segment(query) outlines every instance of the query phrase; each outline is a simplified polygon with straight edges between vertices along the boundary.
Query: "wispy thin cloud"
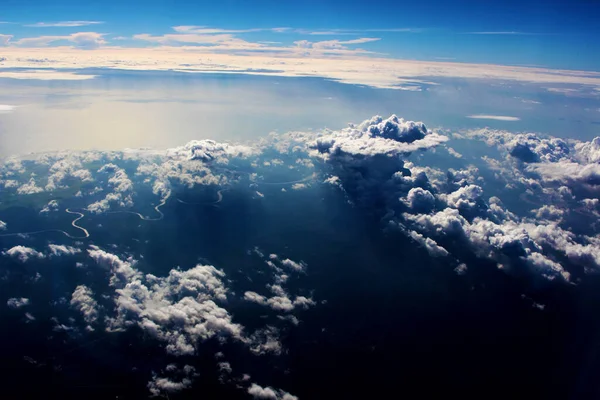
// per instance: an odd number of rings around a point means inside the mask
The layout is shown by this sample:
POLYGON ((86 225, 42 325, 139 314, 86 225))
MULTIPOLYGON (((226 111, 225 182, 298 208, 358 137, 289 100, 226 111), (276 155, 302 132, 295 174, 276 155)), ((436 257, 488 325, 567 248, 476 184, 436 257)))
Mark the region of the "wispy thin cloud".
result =
POLYGON ((204 26, 185 25, 180 26, 175 26, 171 28, 178 33, 200 34, 204 34, 208 35, 213 34, 220 34, 243 33, 247 33, 263 31, 266 29, 257 28, 241 29, 234 29, 212 28, 204 26))
POLYGON ((32 24, 27 24, 23 26, 30 27, 42 28, 47 27, 79 27, 93 25, 103 24, 103 21, 85 21, 82 20, 78 21, 70 21, 48 22, 40 22, 32 24))
POLYGON ((166 46, 177 46, 192 45, 200 47, 209 47, 214 50, 225 51, 276 52, 298 53, 299 51, 303 54, 317 52, 344 52, 358 54, 367 52, 361 49, 351 49, 347 45, 356 45, 368 43, 380 40, 380 38, 368 37, 360 37, 347 40, 334 39, 321 41, 298 40, 293 42, 292 46, 276 41, 253 41, 242 39, 240 33, 263 31, 276 31, 285 32, 289 28, 256 28, 235 30, 231 29, 209 28, 202 26, 190 26, 172 26, 174 32, 161 35, 153 35, 146 33, 133 35, 131 39, 166 46))
POLYGON ((402 32, 411 33, 420 33, 426 30, 423 28, 378 28, 376 29, 366 29, 362 31, 365 32, 393 32, 404 33, 402 32))
POLYGON ((346 49, 348 48, 344 45, 362 44, 381 40, 379 38, 358 38, 356 39, 343 41, 337 40, 332 40, 315 42, 311 42, 306 40, 302 40, 294 42, 295 46, 302 48, 325 49, 346 49))
POLYGON ((537 35, 537 33, 528 32, 510 31, 479 31, 475 32, 466 32, 463 34, 478 35, 537 35))
POLYGON ((313 35, 355 35, 365 33, 420 33, 425 30, 422 28, 376 28, 372 29, 316 29, 312 30, 306 29, 295 29, 291 31, 295 33, 313 35))
POLYGON ((84 49, 95 49, 107 43, 103 38, 105 34, 94 32, 79 32, 69 35, 44 36, 25 38, 19 39, 13 43, 18 46, 31 47, 47 46, 52 43, 59 41, 67 41, 73 43, 76 47, 84 49))
POLYGON ((521 118, 511 116, 491 115, 487 115, 480 114, 476 115, 471 115, 467 116, 467 118, 474 119, 486 119, 490 120, 507 121, 519 121, 520 119, 521 118))
POLYGON ((171 28, 177 33, 210 34, 230 34, 243 33, 266 32, 283 33, 288 32, 292 30, 292 28, 285 27, 263 28, 253 28, 237 29, 215 28, 205 26, 185 25, 180 26, 175 26, 171 28))

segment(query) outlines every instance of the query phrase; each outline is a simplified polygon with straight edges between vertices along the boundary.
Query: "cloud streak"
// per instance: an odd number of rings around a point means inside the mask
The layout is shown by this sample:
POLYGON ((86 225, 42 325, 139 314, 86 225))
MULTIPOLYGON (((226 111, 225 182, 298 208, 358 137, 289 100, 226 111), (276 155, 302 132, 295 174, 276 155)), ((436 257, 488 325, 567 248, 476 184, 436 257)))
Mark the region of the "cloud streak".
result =
POLYGON ((67 41, 73 43, 75 47, 83 49, 95 49, 107 43, 104 39, 105 34, 94 32, 79 32, 68 35, 48 36, 43 36, 19 39, 19 40, 13 43, 18 46, 33 47, 46 46, 54 42, 61 41, 67 41))
POLYGON ((514 31, 478 31, 474 32, 467 32, 464 34, 477 35, 537 35, 537 33, 524 32, 514 31))
POLYGON ((103 24, 103 21, 91 21, 80 20, 76 21, 70 21, 48 22, 40 22, 29 24, 23 25, 26 27, 42 28, 55 27, 77 27, 94 25, 103 24))
POLYGON ((474 119, 486 119, 490 120, 507 121, 518 121, 521 119, 520 118, 512 116, 491 115, 482 114, 479 114, 475 115, 471 115, 467 116, 467 118, 474 119))

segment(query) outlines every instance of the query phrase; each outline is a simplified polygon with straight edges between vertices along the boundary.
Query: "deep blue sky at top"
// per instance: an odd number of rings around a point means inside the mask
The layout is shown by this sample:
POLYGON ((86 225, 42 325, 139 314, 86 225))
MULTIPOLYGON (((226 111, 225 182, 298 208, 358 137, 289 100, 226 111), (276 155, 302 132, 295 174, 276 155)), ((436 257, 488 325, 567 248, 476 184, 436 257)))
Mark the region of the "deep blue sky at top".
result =
POLYGON ((380 37, 381 41, 362 46, 369 50, 385 53, 398 58, 421 59, 452 59, 465 62, 485 62, 505 64, 527 64, 576 69, 600 70, 600 0, 551 1, 529 0, 477 1, 469 0, 451 1, 443 0, 421 1, 374 0, 362 1, 312 0, 299 1, 269 0, 250 1, 246 0, 197 1, 185 0, 43 0, 3 0, 0 12, 0 20, 17 23, 0 25, 0 33, 27 36, 61 34, 83 31, 94 31, 126 36, 140 33, 159 34, 168 33, 173 25, 199 25, 211 27, 236 29, 245 28, 287 27, 313 29, 357 29, 420 28, 420 33, 396 32, 366 32, 354 35, 337 35, 313 37, 298 35, 287 38, 272 32, 252 33, 252 40, 292 41, 301 39, 324 40, 335 39, 346 40, 355 37, 380 37), (20 23, 50 22, 65 20, 90 20, 105 21, 103 25, 73 28, 25 28, 20 23), (512 32, 512 34, 471 34, 474 32, 512 32))

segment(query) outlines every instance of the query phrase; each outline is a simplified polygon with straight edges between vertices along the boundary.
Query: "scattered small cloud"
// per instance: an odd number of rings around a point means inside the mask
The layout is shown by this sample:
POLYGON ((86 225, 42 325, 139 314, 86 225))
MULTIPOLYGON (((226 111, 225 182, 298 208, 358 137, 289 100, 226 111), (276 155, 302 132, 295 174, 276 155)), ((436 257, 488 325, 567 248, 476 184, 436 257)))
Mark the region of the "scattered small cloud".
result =
POLYGON ((7 302, 7 306, 14 309, 20 308, 30 304, 30 300, 27 298, 9 298, 7 302))
POLYGON ((279 389, 275 389, 271 387, 262 387, 252 382, 252 385, 248 388, 247 393, 255 399, 270 400, 299 400, 296 396, 291 395, 291 394, 279 389))
POLYGON ((448 153, 456 158, 461 158, 463 157, 462 154, 461 154, 451 147, 448 147, 447 149, 448 153))

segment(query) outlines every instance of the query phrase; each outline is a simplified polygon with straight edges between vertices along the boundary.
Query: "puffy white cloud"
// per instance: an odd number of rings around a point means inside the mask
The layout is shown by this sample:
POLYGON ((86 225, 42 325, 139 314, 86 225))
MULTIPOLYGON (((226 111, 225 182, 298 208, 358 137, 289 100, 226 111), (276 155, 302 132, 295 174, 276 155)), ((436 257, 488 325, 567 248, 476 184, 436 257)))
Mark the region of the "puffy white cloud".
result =
POLYGON ((289 259, 284 259, 280 261, 283 266, 297 272, 304 272, 306 267, 306 266, 302 261, 299 263, 289 259))
POLYGON ((532 211, 538 219, 550 220, 559 221, 561 220, 565 212, 561 209, 553 205, 545 205, 532 211))
POLYGON ((144 155, 141 151, 134 155, 140 159, 137 174, 147 177, 152 182, 153 192, 164 199, 170 195, 174 183, 190 188, 196 185, 223 185, 235 178, 235 172, 230 172, 227 167, 232 160, 244 160, 256 155, 260 154, 260 149, 237 144, 221 143, 211 140, 197 140, 190 142, 183 146, 172 148, 162 152, 144 155))
POLYGON ((600 185, 600 164, 595 164, 595 163, 584 165, 575 162, 565 161, 549 163, 538 163, 529 165, 527 170, 533 172, 538 173, 543 179, 559 183, 563 183, 570 186, 579 183, 593 185, 600 185))
POLYGON ((43 253, 39 252, 32 248, 27 247, 20 245, 12 247, 8 250, 1 253, 6 256, 9 256, 18 260, 23 263, 24 263, 31 259, 41 259, 45 257, 43 253))
POLYGON ((441 257, 446 256, 449 254, 446 249, 438 245, 436 241, 428 237, 425 237, 417 232, 411 230, 410 237, 423 246, 428 252, 431 256, 436 257, 441 257))
POLYGON ((414 215, 404 214, 404 218, 410 221, 412 221, 419 225, 421 229, 437 235, 454 234, 464 234, 463 225, 467 224, 467 221, 460 214, 458 210, 450 208, 446 208, 443 210, 435 213, 431 215, 425 214, 414 215))
POLYGON ((420 187, 416 187, 410 189, 406 198, 404 202, 407 206, 416 211, 427 212, 431 210, 435 205, 435 198, 433 194, 429 191, 420 187))
POLYGON ((7 224, 3 221, 0 220, 0 231, 6 230, 7 228, 7 224))
POLYGON ((561 264, 550 258, 545 249, 549 248, 554 252, 562 253, 571 261, 578 264, 600 268, 600 248, 593 238, 582 236, 578 237, 572 233, 564 230, 554 223, 535 223, 506 220, 500 223, 477 217, 470 223, 459 214, 458 210, 448 208, 431 215, 422 214, 418 215, 404 214, 405 219, 413 222, 425 233, 441 236, 448 235, 457 235, 466 239, 471 245, 476 254, 482 257, 488 257, 495 260, 501 265, 514 261, 514 255, 528 263, 533 269, 550 280, 558 276, 566 280, 570 280, 570 275, 561 264))
POLYGON ((110 163, 105 165, 98 170, 99 173, 107 173, 112 174, 108 180, 108 185, 115 191, 107 194, 104 199, 91 204, 87 206, 88 211, 95 213, 100 213, 108 211, 113 203, 121 207, 131 207, 133 204, 133 198, 134 188, 133 183, 129 178, 124 169, 121 168, 114 164, 110 163))
POLYGON ((66 180, 69 178, 75 178, 79 179, 83 182, 91 182, 93 179, 90 171, 83 169, 79 157, 73 154, 67 154, 63 157, 59 157, 55 160, 49 160, 54 162, 49 169, 48 181, 45 189, 49 191, 59 189, 63 189, 68 187, 66 180))
POLYGON ((41 187, 37 186, 35 180, 32 176, 29 181, 26 183, 22 185, 17 189, 17 193, 21 195, 35 194, 45 191, 41 187))
POLYGON ((584 163, 596 163, 600 162, 600 136, 595 138, 589 142, 578 143, 574 146, 577 153, 578 158, 584 163))
POLYGON ((50 255, 53 256, 69 255, 73 255, 81 252, 82 251, 78 248, 66 245, 61 245, 49 244, 48 247, 50 251, 50 255))
POLYGON ((377 116, 365 121, 357 126, 352 125, 344 130, 332 132, 316 139, 310 146, 313 150, 312 155, 327 160, 334 158, 342 158, 347 156, 364 157, 379 155, 391 156, 408 153, 418 150, 434 147, 448 140, 446 136, 428 131, 424 124, 419 122, 407 121, 394 115, 387 119, 377 116))
POLYGON ((275 389, 271 387, 262 387, 254 383, 253 382, 247 391, 252 397, 256 399, 267 400, 298 400, 298 397, 291 395, 291 394, 279 389, 275 389))
POLYGON ((472 209, 476 207, 480 204, 482 200, 483 190, 480 186, 474 185, 470 185, 461 187, 457 190, 451 193, 444 196, 443 197, 449 206, 461 210, 467 210, 472 209))
POLYGON ((254 332, 247 341, 247 343, 250 347, 251 352, 257 355, 270 354, 278 355, 282 353, 283 347, 279 339, 279 333, 278 329, 272 326, 268 326, 263 329, 260 329, 254 332))
POLYGON ((94 299, 92 290, 84 285, 78 285, 72 294, 70 302, 71 306, 82 314, 83 318, 87 325, 86 329, 93 330, 92 325, 96 323, 99 317, 98 304, 94 299))
POLYGON ((532 133, 522 133, 516 134, 506 131, 487 129, 472 130, 465 134, 469 137, 479 139, 484 141, 491 146, 496 146, 502 149, 515 158, 527 163, 538 162, 556 162, 569 157, 572 151, 568 143, 561 139, 555 138, 544 138, 532 133))
POLYGON ((463 155, 461 154, 451 147, 448 147, 447 150, 449 154, 457 158, 463 158, 463 155))
POLYGON ((225 274, 212 266, 200 265, 186 271, 172 269, 167 277, 157 277, 149 274, 144 276, 132 267, 132 263, 120 260, 117 256, 98 249, 93 249, 88 252, 99 264, 109 267, 111 272, 111 285, 117 287, 115 299, 116 316, 109 318, 109 330, 125 329, 130 326, 136 325, 157 339, 165 343, 165 348, 168 353, 175 355, 187 355, 195 353, 195 346, 200 342, 214 337, 229 338, 250 344, 251 340, 244 335, 242 326, 233 322, 231 316, 226 309, 216 304, 227 300, 227 289, 223 282, 225 274))
POLYGON ((217 164, 222 164, 227 165, 230 158, 247 158, 253 155, 257 154, 257 150, 248 146, 217 142, 213 140, 196 140, 189 142, 183 146, 174 148, 168 149, 165 157, 172 158, 194 160, 198 160, 206 162, 213 162, 217 164))
POLYGON ((0 185, 3 185, 5 189, 18 188, 19 186, 19 182, 15 180, 11 179, 6 179, 8 180, 0 180, 0 185))
POLYGON ((121 260, 118 256, 107 252, 95 246, 89 246, 92 248, 88 250, 89 256, 98 264, 108 269, 111 273, 111 277, 110 282, 111 286, 121 285, 125 284, 130 280, 132 280, 140 276, 140 273, 132 267, 132 260, 126 261, 121 260))
MULTIPOLYGON (((265 262, 273 273, 274 283, 266 285, 275 296, 267 297, 252 291, 247 291, 243 294, 245 300, 269 307, 276 311, 290 312, 297 308, 301 308, 306 309, 316 304, 312 298, 308 298, 304 296, 296 296, 292 299, 282 285, 284 285, 288 279, 288 275, 285 273, 283 268, 279 267, 276 263, 289 270, 298 273, 305 272, 307 265, 303 262, 298 263, 289 259, 282 259, 276 254, 270 254, 268 258, 265 262)), ((257 254, 264 259, 264 254, 260 250, 257 254)))
POLYGON ((30 300, 27 298, 9 298, 7 302, 7 306, 14 309, 20 308, 26 306, 30 304, 30 300))
POLYGON ((49 214, 47 213, 58 211, 59 207, 59 205, 57 201, 55 200, 50 200, 47 205, 46 205, 40 210, 40 214, 49 214))
POLYGON ((316 304, 313 300, 302 296, 298 296, 292 301, 284 292, 279 295, 268 298, 252 291, 246 291, 243 298, 248 301, 272 308, 273 310, 287 312, 293 311, 296 307, 307 308, 316 304))
POLYGON ((451 181, 455 184, 459 186, 464 186, 478 182, 483 180, 479 175, 479 169, 473 165, 470 165, 465 168, 460 169, 456 170, 452 168, 448 169, 446 176, 447 179, 451 181))
MULTIPOLYGON (((585 198, 597 198, 600 185, 600 163, 597 162, 599 158, 600 139, 596 138, 589 142, 581 142, 572 139, 566 140, 550 137, 542 137, 532 133, 513 134, 505 131, 484 129, 466 132, 466 137, 479 139, 485 141, 488 145, 497 147, 505 157, 504 162, 488 157, 484 159, 495 173, 496 178, 505 182, 507 188, 514 189, 521 185, 526 186, 526 195, 544 204, 564 205, 574 199, 574 193, 585 198)), ((558 217, 556 211, 553 220, 558 217)), ((547 208, 540 211, 547 212, 547 208)))
POLYGON ((466 274, 466 273, 468 269, 466 264, 462 263, 458 265, 454 270, 458 275, 462 275, 466 274))
POLYGON ((154 373, 152 379, 147 386, 152 396, 161 396, 166 393, 175 393, 191 387, 194 378, 198 376, 198 375, 194 367, 187 365, 180 369, 174 364, 170 364, 165 368, 165 372, 175 377, 161 377, 154 373))
POLYGON ((377 116, 363 122, 340 131, 328 131, 308 143, 310 155, 316 159, 326 174, 338 177, 342 188, 352 203, 375 211, 398 203, 398 198, 405 195, 411 187, 418 186, 426 187, 428 183, 426 174, 413 174, 404 158, 411 152, 436 146, 446 141, 447 137, 430 131, 420 122, 406 121, 394 115, 387 119, 377 116))

